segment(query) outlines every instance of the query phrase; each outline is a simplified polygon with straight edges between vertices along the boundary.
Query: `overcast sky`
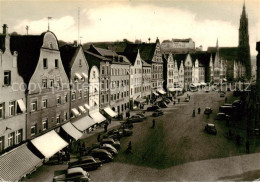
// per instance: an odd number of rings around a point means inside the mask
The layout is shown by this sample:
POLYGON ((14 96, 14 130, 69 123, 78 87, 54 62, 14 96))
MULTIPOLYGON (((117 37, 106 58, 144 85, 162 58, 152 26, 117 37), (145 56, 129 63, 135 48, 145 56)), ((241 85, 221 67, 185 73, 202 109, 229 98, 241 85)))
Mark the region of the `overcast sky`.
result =
MULTIPOLYGON (((78 1, 60 0, 40 0, 36 1, 28 0, 0 0, 0 24, 8 24, 10 34, 15 31, 21 34, 26 34, 25 26, 29 25, 29 34, 39 34, 47 30, 47 17, 54 17, 50 21, 50 30, 54 32, 58 39, 71 42, 78 39, 78 7, 80 7, 80 35, 82 43, 97 41, 112 41, 121 40, 125 38, 131 41, 139 39, 147 43, 149 36, 153 43, 157 36, 161 42, 166 39, 179 38, 192 38, 198 46, 202 45, 204 50, 209 46, 215 46, 217 37, 219 40, 219 46, 238 46, 238 35, 239 21, 243 5, 243 0, 149 0, 82 0, 78 1)), ((260 0, 246 0, 246 9, 249 20, 249 26, 251 53, 253 55, 258 54, 255 50, 256 41, 260 41, 260 0)))

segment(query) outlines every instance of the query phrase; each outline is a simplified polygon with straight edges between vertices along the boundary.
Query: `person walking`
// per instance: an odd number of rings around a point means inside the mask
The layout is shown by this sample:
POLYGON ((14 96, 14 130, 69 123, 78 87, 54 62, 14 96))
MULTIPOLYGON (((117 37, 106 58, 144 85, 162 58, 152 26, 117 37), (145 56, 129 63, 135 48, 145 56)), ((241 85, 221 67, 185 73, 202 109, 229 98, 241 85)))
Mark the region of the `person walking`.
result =
POLYGON ((200 114, 201 110, 199 106, 198 110, 198 114, 200 114))
POLYGON ((107 128, 108 126, 106 122, 104 125, 104 132, 107 132, 107 128))
POLYGON ((178 103, 180 103, 180 98, 178 98, 178 103))
POLYGON ((227 103, 227 97, 225 97, 225 103, 227 103))
POLYGON ((190 94, 189 96, 189 101, 190 99, 190 94))
POLYGON ((132 155, 132 146, 131 141, 129 141, 128 146, 126 150, 127 153, 131 153, 132 155))
POLYGON ((195 109, 193 109, 193 112, 192 116, 195 117, 195 109))
POLYGON ((176 103, 176 101, 174 99, 173 105, 177 104, 176 103))
POLYGON ((152 122, 152 128, 156 127, 155 126, 155 119, 153 119, 152 122))

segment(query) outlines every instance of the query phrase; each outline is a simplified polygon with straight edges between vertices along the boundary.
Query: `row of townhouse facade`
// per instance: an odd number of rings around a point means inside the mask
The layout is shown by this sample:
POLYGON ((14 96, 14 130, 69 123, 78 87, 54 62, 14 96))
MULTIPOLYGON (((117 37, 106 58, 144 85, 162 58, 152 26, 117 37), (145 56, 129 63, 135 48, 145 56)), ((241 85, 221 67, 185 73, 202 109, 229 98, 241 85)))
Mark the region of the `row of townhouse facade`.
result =
POLYGON ((0 117, 0 152, 3 153, 25 142, 33 140, 53 130, 58 133, 64 133, 69 123, 74 125, 81 132, 86 132, 91 131, 92 127, 103 122, 109 117, 114 117, 118 114, 124 117, 129 110, 140 106, 151 99, 163 82, 162 56, 160 53, 160 47, 159 42, 143 45, 133 44, 128 50, 121 54, 117 54, 116 52, 106 49, 99 48, 92 45, 85 51, 81 45, 66 45, 59 47, 58 38, 50 31, 45 32, 40 35, 9 35, 7 25, 3 25, 3 32, 0 36, 1 45, 0 50, 1 57, 0 72, 1 76, 0 117))

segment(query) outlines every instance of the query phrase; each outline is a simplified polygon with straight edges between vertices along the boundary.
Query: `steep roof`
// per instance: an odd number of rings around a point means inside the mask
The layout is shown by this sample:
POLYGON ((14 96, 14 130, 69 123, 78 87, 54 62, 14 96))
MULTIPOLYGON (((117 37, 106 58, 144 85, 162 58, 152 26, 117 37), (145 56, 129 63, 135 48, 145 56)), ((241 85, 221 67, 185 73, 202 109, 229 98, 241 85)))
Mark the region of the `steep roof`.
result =
POLYGON ((155 51, 156 47, 156 43, 143 43, 141 44, 128 44, 126 48, 124 53, 130 53, 128 52, 137 53, 138 51, 139 48, 140 57, 145 61, 150 64, 152 61, 155 51))
POLYGON ((173 42, 188 42, 193 39, 189 38, 186 38, 188 39, 172 39, 173 42))
POLYGON ((182 61, 183 61, 183 65, 186 59, 188 54, 174 54, 173 56, 173 60, 177 61, 178 70, 180 68, 181 62, 182 61))
MULTIPOLYGON (((238 47, 220 47, 219 50, 219 55, 222 59, 227 60, 238 60, 238 47)), ((216 52, 217 52, 217 48, 215 47, 208 47, 207 51, 212 55, 213 59, 213 61, 215 60, 216 52)))
POLYGON ((115 57, 119 55, 114 51, 102 48, 97 47, 92 44, 91 45, 89 49, 90 52, 92 52, 101 56, 108 57, 115 57))
POLYGON ((91 44, 92 44, 96 47, 103 48, 103 49, 107 49, 117 52, 115 53, 120 53, 124 52, 125 49, 128 43, 129 42, 123 41, 118 41, 114 42, 96 42, 88 43, 83 45, 84 49, 89 49, 91 44))
POLYGON ((103 61, 110 61, 112 60, 103 56, 98 55, 89 51, 84 51, 84 53, 89 65, 89 69, 90 69, 94 66, 95 66, 99 67, 97 68, 100 69, 100 62, 103 61))
POLYGON ((142 61, 142 66, 145 67, 151 67, 151 64, 149 64, 143 60, 142 61))
POLYGON ((69 79, 70 79, 70 75, 71 67, 72 67, 74 63, 74 59, 72 59, 77 52, 79 51, 80 47, 76 47, 69 45, 65 45, 61 47, 60 48, 60 53, 62 62, 66 73, 69 79))
POLYGON ((28 35, 22 36, 24 35, 11 36, 10 39, 10 47, 11 51, 17 51, 18 53, 17 62, 18 60, 18 70, 19 74, 23 77, 25 83, 28 84, 37 66, 40 54, 40 50, 43 44, 43 42, 44 36, 46 32, 45 32, 40 35, 28 35))
POLYGON ((129 52, 125 53, 125 52, 121 54, 124 55, 129 61, 133 66, 137 57, 138 52, 129 52))

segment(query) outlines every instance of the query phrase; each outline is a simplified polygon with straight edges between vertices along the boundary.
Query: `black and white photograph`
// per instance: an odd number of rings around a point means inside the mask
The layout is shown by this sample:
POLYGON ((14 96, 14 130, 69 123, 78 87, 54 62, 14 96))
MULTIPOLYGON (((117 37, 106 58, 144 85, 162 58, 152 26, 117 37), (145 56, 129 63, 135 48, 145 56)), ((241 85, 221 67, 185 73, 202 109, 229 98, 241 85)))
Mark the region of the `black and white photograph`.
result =
POLYGON ((36 182, 143 181, 260 181, 260 0, 73 0, 0 0, 0 182, 36 182))

